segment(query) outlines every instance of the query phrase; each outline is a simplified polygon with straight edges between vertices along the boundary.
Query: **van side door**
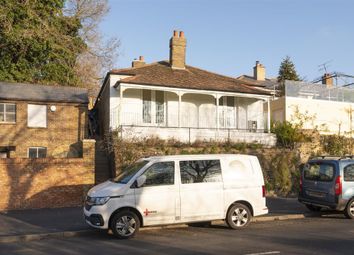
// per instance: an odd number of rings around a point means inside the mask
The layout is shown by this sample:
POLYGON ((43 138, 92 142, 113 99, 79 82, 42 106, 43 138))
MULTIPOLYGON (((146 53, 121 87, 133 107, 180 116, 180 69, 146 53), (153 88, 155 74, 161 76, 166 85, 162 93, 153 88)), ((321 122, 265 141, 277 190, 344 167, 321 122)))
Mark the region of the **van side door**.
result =
POLYGON ((176 208, 176 198, 178 198, 179 194, 178 186, 175 181, 175 161, 167 161, 165 162, 156 162, 146 169, 143 174, 146 176, 146 182, 139 188, 135 188, 135 199, 136 207, 140 212, 143 218, 144 225, 169 224, 175 222, 176 208))
POLYGON ((181 180, 180 188, 181 210, 181 222, 210 220, 217 219, 222 219, 224 214, 223 209, 223 186, 220 159, 214 160, 195 160, 179 161, 179 167, 181 180))

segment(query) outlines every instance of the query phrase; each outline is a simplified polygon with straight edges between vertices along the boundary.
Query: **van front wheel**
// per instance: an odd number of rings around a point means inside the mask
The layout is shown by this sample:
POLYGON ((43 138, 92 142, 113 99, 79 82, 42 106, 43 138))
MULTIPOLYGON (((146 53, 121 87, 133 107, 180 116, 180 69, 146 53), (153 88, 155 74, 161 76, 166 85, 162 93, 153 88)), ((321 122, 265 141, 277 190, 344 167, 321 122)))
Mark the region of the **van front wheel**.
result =
POLYGON ((137 232, 139 231, 140 225, 140 221, 138 217, 134 212, 128 210, 124 210, 114 215, 111 221, 110 227, 114 235, 120 239, 128 239, 134 237, 137 232))
POLYGON ((345 216, 350 219, 354 219, 354 199, 353 199, 348 202, 350 203, 348 203, 344 213, 345 213, 345 216))
POLYGON ((238 203, 235 203, 230 209, 228 212, 226 221, 227 221, 228 226, 233 229, 240 229, 244 228, 250 223, 252 216, 250 210, 246 205, 238 203))

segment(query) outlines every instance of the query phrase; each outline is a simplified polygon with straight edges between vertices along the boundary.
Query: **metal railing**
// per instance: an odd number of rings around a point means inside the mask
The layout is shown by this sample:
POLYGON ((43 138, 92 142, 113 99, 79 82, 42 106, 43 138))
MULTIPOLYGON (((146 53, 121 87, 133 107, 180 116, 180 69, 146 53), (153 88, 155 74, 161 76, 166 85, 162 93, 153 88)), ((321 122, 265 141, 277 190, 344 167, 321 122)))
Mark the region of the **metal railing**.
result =
POLYGON ((326 85, 302 82, 290 81, 285 81, 285 95, 291 97, 295 97, 313 99, 333 101, 354 103, 354 90, 350 88, 344 87, 335 87, 327 88, 326 85))
MULTIPOLYGON (((186 115, 181 115, 181 120, 180 127, 183 128, 211 129, 229 129, 246 131, 248 130, 252 130, 252 132, 263 132, 264 128, 264 123, 260 123, 256 121, 245 121, 244 119, 242 125, 237 126, 237 120, 233 116, 220 114, 218 119, 219 123, 218 127, 215 116, 208 117, 196 119, 186 115)), ((158 127, 175 128, 179 127, 178 120, 178 114, 174 114, 160 118, 151 117, 149 122, 144 122, 143 115, 135 112, 129 113, 126 112, 122 114, 121 118, 118 117, 118 111, 113 110, 111 113, 111 127, 124 126, 152 127, 158 127), (158 121, 162 119, 164 122, 158 121)))

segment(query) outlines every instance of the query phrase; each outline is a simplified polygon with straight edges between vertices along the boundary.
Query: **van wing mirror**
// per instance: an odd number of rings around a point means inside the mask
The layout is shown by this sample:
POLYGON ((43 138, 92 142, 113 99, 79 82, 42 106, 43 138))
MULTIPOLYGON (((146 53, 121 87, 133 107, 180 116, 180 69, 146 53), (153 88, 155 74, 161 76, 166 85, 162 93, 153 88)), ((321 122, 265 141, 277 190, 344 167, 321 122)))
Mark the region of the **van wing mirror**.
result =
POLYGON ((137 185, 135 185, 139 188, 144 185, 144 184, 146 180, 146 175, 143 175, 139 176, 136 180, 137 185))

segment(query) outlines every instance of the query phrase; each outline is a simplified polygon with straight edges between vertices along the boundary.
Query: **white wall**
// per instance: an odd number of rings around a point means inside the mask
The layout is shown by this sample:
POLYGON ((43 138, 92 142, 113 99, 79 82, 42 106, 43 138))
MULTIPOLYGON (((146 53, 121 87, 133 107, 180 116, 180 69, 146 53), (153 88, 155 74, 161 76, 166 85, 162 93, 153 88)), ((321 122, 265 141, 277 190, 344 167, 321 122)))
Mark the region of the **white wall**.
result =
POLYGON ((262 133, 254 133, 243 131, 228 129, 219 130, 215 129, 180 128, 149 127, 123 127, 122 134, 120 134, 123 139, 140 139, 145 138, 158 137, 164 140, 172 139, 172 138, 182 142, 188 143, 188 142, 192 143, 196 141, 229 141, 236 142, 253 143, 257 143, 269 146, 274 146, 276 142, 276 138, 274 134, 262 133))
POLYGON ((286 120, 290 121, 294 121, 295 113, 297 107, 302 115, 303 114, 314 117, 314 121, 305 123, 304 128, 307 129, 312 129, 317 126, 321 133, 326 133, 337 134, 340 132, 342 135, 346 132, 350 132, 354 127, 353 123, 354 119, 350 120, 350 116, 354 114, 354 103, 330 101, 299 98, 290 97, 286 97, 286 120))
POLYGON ((121 124, 128 125, 140 125, 142 121, 142 90, 138 89, 125 89, 123 93, 122 114, 121 124))
POLYGON ((130 76, 122 75, 117 75, 111 74, 110 77, 109 89, 110 101, 110 129, 115 129, 119 127, 119 122, 118 124, 119 119, 118 116, 119 110, 118 112, 119 104, 120 92, 120 88, 115 88, 114 85, 120 80, 128 77, 130 76))
POLYGON ((167 112, 166 110, 167 116, 167 125, 171 127, 178 127, 178 95, 175 93, 169 92, 165 92, 165 98, 167 106, 167 112))

